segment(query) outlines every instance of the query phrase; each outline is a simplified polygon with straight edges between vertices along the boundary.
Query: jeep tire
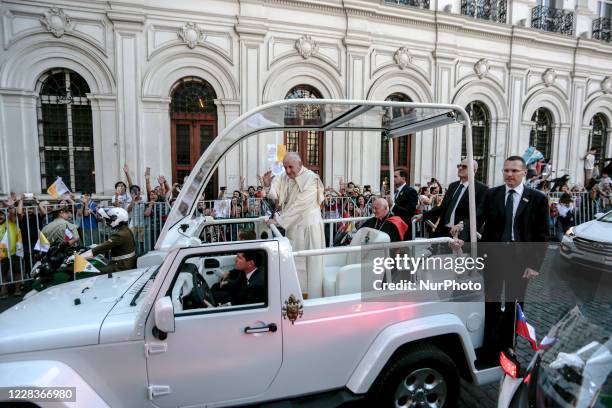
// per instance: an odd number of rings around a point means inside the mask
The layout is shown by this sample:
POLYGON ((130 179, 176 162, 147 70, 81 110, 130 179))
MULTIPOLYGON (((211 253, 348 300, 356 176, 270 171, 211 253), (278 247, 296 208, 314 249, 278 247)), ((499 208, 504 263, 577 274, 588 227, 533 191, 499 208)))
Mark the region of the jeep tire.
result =
POLYGON ((412 348, 403 353, 398 355, 388 362, 368 397, 376 406, 389 407, 433 407, 455 407, 458 401, 460 381, 457 369, 451 358, 435 346, 424 345, 412 348))

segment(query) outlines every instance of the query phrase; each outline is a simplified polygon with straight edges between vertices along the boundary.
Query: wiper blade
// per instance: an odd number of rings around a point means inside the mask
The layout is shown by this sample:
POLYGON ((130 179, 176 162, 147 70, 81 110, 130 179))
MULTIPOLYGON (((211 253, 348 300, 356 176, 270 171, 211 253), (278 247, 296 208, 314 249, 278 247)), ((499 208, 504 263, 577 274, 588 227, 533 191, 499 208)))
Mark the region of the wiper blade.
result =
POLYGON ((129 305, 132 306, 136 306, 136 301, 146 286, 147 286, 148 282, 155 278, 159 270, 161 265, 156 269, 142 286, 136 293, 131 301, 129 305))

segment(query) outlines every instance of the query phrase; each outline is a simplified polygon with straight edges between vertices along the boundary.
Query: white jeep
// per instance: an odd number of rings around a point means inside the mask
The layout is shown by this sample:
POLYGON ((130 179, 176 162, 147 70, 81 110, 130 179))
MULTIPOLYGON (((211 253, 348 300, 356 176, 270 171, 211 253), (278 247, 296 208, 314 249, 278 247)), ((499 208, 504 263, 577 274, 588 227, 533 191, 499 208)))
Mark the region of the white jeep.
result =
MULTIPOLYGON (((197 200, 222 156, 244 138, 258 133, 287 129, 283 121, 286 107, 301 109, 313 104, 323 110, 322 121, 301 128, 320 131, 354 130, 379 134, 384 130, 390 137, 452 123, 458 116, 465 119, 469 158, 471 158, 471 130, 467 113, 459 106, 388 102, 313 100, 288 100, 265 105, 240 117, 212 142, 188 178, 167 221, 154 251, 139 259, 139 269, 70 282, 41 291, 0 315, 0 400, 14 401, 6 392, 31 387, 75 387, 75 402, 46 402, 33 398, 29 401, 39 406, 94 407, 206 407, 273 404, 284 400, 314 406, 334 406, 353 399, 370 398, 381 406, 452 406, 457 402, 461 378, 480 385, 500 379, 502 372, 498 367, 477 371, 475 348, 482 345, 484 312, 483 293, 474 293, 462 301, 440 295, 436 298, 403 297, 400 301, 392 296, 371 299, 363 295, 370 283, 364 282, 363 243, 382 252, 401 246, 410 247, 449 242, 448 238, 388 244, 389 236, 376 230, 358 234, 349 247, 293 252, 290 241, 260 219, 248 219, 269 232, 270 239, 216 243, 205 242, 203 231, 208 226, 246 220, 217 220, 197 215, 197 200), (259 253, 265 278, 265 297, 259 302, 237 305, 226 304, 205 308, 202 299, 211 304, 211 288, 223 274, 233 268, 237 253, 252 251, 259 253), (304 299, 296 259, 324 256, 324 297, 304 299), (389 108, 402 108, 403 116, 385 120, 389 108)), ((474 190, 470 181, 471 239, 475 243, 474 190)), ((384 282, 393 279, 386 273, 384 282)))

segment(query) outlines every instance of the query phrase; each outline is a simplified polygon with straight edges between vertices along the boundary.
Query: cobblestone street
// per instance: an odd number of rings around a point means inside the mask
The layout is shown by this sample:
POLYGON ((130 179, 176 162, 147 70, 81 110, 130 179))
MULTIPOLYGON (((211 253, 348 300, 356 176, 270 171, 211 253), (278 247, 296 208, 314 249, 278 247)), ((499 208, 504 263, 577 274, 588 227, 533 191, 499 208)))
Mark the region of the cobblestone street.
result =
MULTIPOLYGON (((567 264, 561 259, 557 247, 550 248, 540 275, 529 284, 525 304, 524 311, 529 323, 535 327, 538 341, 544 337, 552 325, 557 322, 564 313, 576 305, 580 306, 581 312, 594 324, 609 327, 612 320, 612 297, 611 293, 612 285, 612 273, 607 274, 575 267, 567 264)), ((485 408, 496 407, 498 394, 498 384, 479 387, 463 382, 459 406, 466 408, 480 407, 485 408)), ((526 340, 518 338, 518 353, 520 364, 526 364, 530 361, 534 353, 526 340)))

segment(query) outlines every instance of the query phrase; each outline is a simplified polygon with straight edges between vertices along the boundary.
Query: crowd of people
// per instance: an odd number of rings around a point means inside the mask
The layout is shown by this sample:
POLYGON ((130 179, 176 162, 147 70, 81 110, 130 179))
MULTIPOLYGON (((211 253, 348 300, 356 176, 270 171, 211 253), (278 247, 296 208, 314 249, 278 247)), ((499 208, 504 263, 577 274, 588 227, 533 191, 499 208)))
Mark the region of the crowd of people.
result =
MULTIPOLYGON (((3 283, 26 279, 35 260, 32 255, 40 232, 56 218, 63 218, 73 226, 74 243, 84 246, 101 243, 109 233, 99 223, 98 208, 106 206, 123 208, 129 213, 129 226, 134 236, 138 255, 153 249, 171 207, 181 190, 180 184, 176 182, 171 185, 164 176, 158 176, 153 186, 148 166, 144 171, 145 190, 134 183, 129 168, 126 164, 123 168, 125 180, 117 181, 111 200, 93 200, 91 192, 83 191, 77 199, 73 193, 66 194, 54 202, 39 199, 36 195, 11 193, 7 200, 0 203, 0 239, 7 235, 9 246, 0 252, 3 283)), ((550 160, 541 160, 529 166, 524 185, 549 195, 551 235, 559 240, 570 227, 612 207, 612 183, 609 165, 601 170, 591 165, 595 151, 591 149, 584 158, 586 184, 573 183, 570 176, 555 177, 550 160)), ((324 198, 320 208, 323 220, 347 218, 347 221, 325 223, 325 246, 349 245, 353 234, 364 222, 350 219, 356 217, 372 217, 375 213, 373 204, 377 197, 390 195, 390 184, 388 178, 384 176, 380 191, 374 192, 370 186, 340 179, 338 189, 331 186, 323 187, 324 198)), ((266 188, 264 178, 258 175, 256 185, 245 186, 245 177, 240 177, 240 186, 229 195, 225 187, 221 187, 214 200, 200 201, 198 209, 201 214, 219 219, 253 218, 274 215, 275 209, 266 198, 266 188)), ((426 184, 414 186, 417 191, 416 207, 411 215, 436 214, 442 206, 446 190, 436 178, 431 178, 426 184)), ((254 229, 254 223, 246 223, 217 227, 207 232, 206 237, 209 242, 235 240, 239 229, 254 229)), ((423 219, 419 233, 435 237, 436 226, 429 216, 423 219)), ((401 212, 401 207, 394 206, 388 199, 392 213, 401 212)), ((6 296, 6 285, 1 285, 0 297, 6 296)), ((402 184, 395 181, 395 191, 401 190, 402 184)), ((403 217, 409 228, 412 217, 403 217)), ((21 291, 18 284, 14 293, 19 295, 21 291)))

